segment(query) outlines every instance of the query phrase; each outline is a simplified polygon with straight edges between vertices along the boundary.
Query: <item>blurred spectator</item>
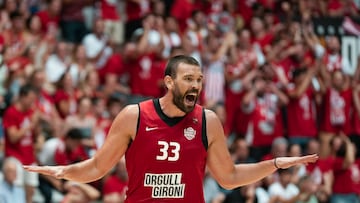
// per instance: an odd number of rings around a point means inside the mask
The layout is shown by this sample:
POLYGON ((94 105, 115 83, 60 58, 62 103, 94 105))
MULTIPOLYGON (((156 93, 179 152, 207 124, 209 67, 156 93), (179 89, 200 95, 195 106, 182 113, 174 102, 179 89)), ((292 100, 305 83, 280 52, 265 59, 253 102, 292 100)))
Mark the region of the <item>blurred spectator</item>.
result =
POLYGON ((237 137, 232 143, 230 150, 231 154, 233 158, 234 163, 252 163, 256 161, 251 157, 250 156, 250 151, 249 146, 245 139, 241 137, 237 137))
POLYGON ((10 17, 10 13, 11 13, 17 10, 17 0, 5 0, 2 2, 1 11, 0 29, 2 31, 12 28, 11 27, 10 17))
MULTIPOLYGON (((11 21, 11 29, 8 29, 2 32, 2 36, 4 40, 4 44, 7 48, 7 50, 5 54, 6 58, 10 60, 23 55, 25 53, 27 46, 25 36, 25 17, 17 10, 14 11, 10 13, 9 12, 9 16, 11 21)), ((19 67, 13 67, 16 68, 21 68, 19 67)))
POLYGON ((215 180, 211 175, 208 169, 207 167, 203 183, 204 190, 204 194, 205 202, 208 203, 223 203, 223 202, 225 198, 225 194, 222 192, 220 187, 215 180))
MULTIPOLYGON (((298 165, 293 167, 293 173, 291 182, 295 184, 297 184, 301 178, 308 174, 307 173, 306 166, 304 165, 298 165)), ((299 144, 291 144, 288 146, 287 155, 287 156, 294 157, 302 156, 303 155, 301 147, 299 144)))
POLYGON ((246 136, 247 141, 251 144, 252 156, 257 160, 261 159, 261 157, 268 153, 275 138, 283 136, 283 128, 282 119, 280 111, 280 106, 288 104, 288 98, 282 91, 277 88, 275 84, 270 81, 266 81, 261 75, 254 79, 253 84, 253 88, 247 91, 242 100, 242 107, 244 112, 250 115, 250 119, 246 136))
POLYGON ((72 77, 73 83, 74 86, 78 86, 84 82, 85 78, 91 71, 95 70, 95 65, 91 61, 87 59, 85 46, 80 44, 75 47, 73 59, 69 69, 69 71, 72 77))
POLYGON ((313 179, 309 176, 302 176, 304 177, 300 178, 298 185, 300 191, 297 199, 296 203, 317 203, 319 202, 315 194, 317 190, 318 189, 316 184, 315 184, 313 179))
POLYGON ((318 70, 317 66, 309 69, 303 68, 298 68, 294 70, 292 75, 293 79, 293 83, 289 83, 287 90, 287 94, 290 99, 287 108, 287 120, 288 134, 290 143, 300 144, 303 151, 306 145, 309 140, 317 136, 317 132, 316 101, 320 101, 315 98, 320 97, 319 90, 315 89, 312 82, 318 70), (300 122, 302 125, 298 126, 300 122))
POLYGON ((335 161, 333 167, 334 180, 333 185, 331 199, 330 203, 345 202, 352 202, 356 203, 360 202, 358 195, 358 188, 360 181, 360 172, 359 165, 355 164, 355 154, 356 152, 354 146, 351 142, 349 138, 344 133, 338 136, 333 138, 332 143, 333 144, 339 143, 339 146, 332 146, 332 149, 336 150, 335 161))
POLYGON ((331 73, 331 80, 327 82, 326 92, 323 98, 323 115, 321 124, 320 129, 321 133, 319 134, 320 142, 320 156, 325 157, 329 156, 330 150, 329 143, 333 136, 344 133, 348 135, 351 133, 351 119, 352 97, 352 91, 349 85, 346 81, 346 77, 341 70, 337 70, 331 73))
POLYGON ((54 83, 58 82, 62 75, 68 70, 71 63, 71 57, 70 53, 69 46, 67 43, 63 42, 58 42, 55 49, 55 52, 46 59, 45 66, 46 78, 47 78, 49 82, 54 83))
POLYGON ((39 16, 41 24, 41 29, 43 33, 43 34, 48 33, 52 33, 52 30, 56 29, 57 31, 60 23, 60 13, 62 6, 62 1, 60 0, 49 0, 46 8, 36 13, 37 16, 39 16))
POLYGON ((26 201, 25 196, 25 192, 24 188, 16 185, 15 181, 17 177, 17 170, 18 164, 17 166, 17 161, 12 158, 9 158, 5 159, 3 164, 2 171, 4 175, 3 180, 0 180, 0 202, 3 203, 25 203, 26 201))
POLYGON ((39 111, 40 119, 39 124, 43 127, 46 139, 53 136, 57 137, 62 136, 58 133, 60 133, 60 128, 62 128, 62 123, 56 108, 54 104, 54 100, 47 89, 47 83, 45 73, 43 70, 39 69, 34 71, 30 77, 30 83, 33 87, 37 89, 37 93, 36 106, 39 111))
MULTIPOLYGON (((333 178, 332 169, 333 164, 335 159, 333 155, 326 158, 320 158, 316 163, 310 164, 306 166, 307 172, 313 181, 313 184, 318 188, 316 194, 315 194, 319 201, 320 202, 327 202, 329 201, 332 189, 333 178)), ((320 150, 320 144, 318 140, 316 139, 312 139, 308 141, 306 149, 306 154, 311 154, 316 153, 318 154, 320 150)))
MULTIPOLYGON (((82 160, 86 155, 81 154, 81 148, 79 148, 83 137, 82 132, 78 129, 74 128, 69 130, 63 138, 58 137, 54 137, 46 140, 42 148, 37 155, 38 159, 40 165, 47 165, 51 166, 54 165, 67 163, 74 162, 78 160, 82 160)), ((40 191, 44 198, 46 203, 48 203, 56 201, 54 191, 57 191, 58 193, 62 193, 64 189, 63 187, 64 181, 54 178, 48 176, 40 175, 39 178, 40 183, 39 187, 40 191)))
POLYGON ((204 87, 204 92, 206 104, 205 104, 208 108, 220 102, 224 103, 224 98, 225 94, 224 90, 225 86, 225 80, 224 76, 225 68, 225 63, 227 59, 226 55, 230 48, 236 41, 236 37, 234 33, 230 32, 226 34, 226 35, 219 39, 214 33, 209 34, 206 39, 207 45, 205 52, 203 55, 204 61, 204 72, 206 80, 204 87))
POLYGON ((54 97, 54 103, 56 107, 61 118, 64 120, 70 115, 74 114, 77 110, 77 102, 78 96, 76 90, 76 89, 73 85, 72 79, 70 73, 68 72, 64 72, 66 73, 62 74, 59 80, 56 84, 56 91, 53 97, 54 97))
MULTIPOLYGON (((191 51, 191 56, 198 60, 201 65, 202 63, 201 53, 204 49, 203 46, 207 37, 208 37, 209 33, 209 32, 206 26, 206 17, 204 13, 200 10, 194 10, 191 15, 191 18, 188 19, 188 25, 186 31, 185 29, 184 38, 188 39, 189 40, 191 51)), ((183 16, 185 11, 181 11, 183 16)), ((178 18, 178 20, 180 26, 180 22, 178 18)), ((187 1, 182 1, 185 2, 187 1)))
POLYGON ((125 26, 125 40, 127 41, 131 40, 134 31, 139 28, 141 27, 143 18, 145 15, 149 13, 150 9, 150 1, 148 0, 128 0, 130 1, 126 1, 125 7, 126 17, 127 15, 125 26))
POLYGON ((182 44, 181 34, 179 32, 179 26, 177 20, 172 16, 166 16, 164 22, 164 31, 165 31, 163 36, 164 44, 164 49, 162 55, 165 58, 169 58, 171 54, 172 49, 176 47, 180 47, 182 44))
POLYGON ((179 25, 180 31, 180 33, 184 33, 186 29, 189 25, 188 26, 189 21, 188 21, 193 15, 194 17, 195 5, 194 6, 195 2, 194 0, 174 0, 170 13, 170 14, 176 18, 179 25))
POLYGON ((81 135, 83 136, 83 140, 82 142, 87 151, 89 157, 91 157, 93 154, 96 147, 95 144, 94 136, 96 124, 96 119, 91 110, 92 108, 92 103, 90 98, 86 97, 83 97, 78 100, 78 105, 77 103, 78 108, 76 113, 68 116, 65 121, 65 125, 64 128, 70 129, 75 128, 81 131, 81 135))
MULTIPOLYGON (((39 115, 38 110, 34 108, 36 99, 36 89, 29 85, 23 85, 20 90, 19 99, 6 110, 3 119, 3 123, 5 134, 5 157, 15 157, 20 162, 17 164, 29 165, 36 164, 36 158, 34 154, 34 147, 38 136, 35 131, 39 120, 39 115)), ((26 191, 26 202, 31 203, 35 188, 38 186, 38 174, 34 173, 28 172, 19 167, 16 183, 25 187, 26 191)))
POLYGON ((251 184, 249 185, 243 186, 239 188, 233 190, 228 194, 226 196, 224 203, 236 203, 240 202, 249 203, 257 202, 257 198, 255 192, 255 184, 251 184))
POLYGON ((78 86, 78 96, 81 97, 88 97, 92 99, 101 98, 102 98, 107 95, 106 90, 105 92, 101 90, 101 88, 99 76, 97 71, 95 70, 88 70, 90 71, 86 73, 85 77, 78 86))
POLYGON ((98 69, 103 67, 108 59, 112 54, 113 50, 110 45, 109 37, 105 33, 105 29, 104 20, 100 18, 96 18, 94 22, 93 32, 85 35, 82 41, 83 46, 84 44, 85 51, 87 58, 90 62, 94 63, 98 69))
POLYGON ((128 177, 125 164, 125 160, 123 157, 116 165, 113 173, 108 177, 106 179, 104 183, 102 194, 103 194, 103 202, 106 203, 120 203, 124 202, 126 195, 128 181, 128 177))
POLYGON ((261 49, 265 54, 271 51, 271 44, 274 38, 273 33, 269 32, 267 32, 264 22, 261 18, 255 17, 254 16, 251 20, 251 30, 253 38, 252 40, 255 45, 261 48, 261 49))
POLYGON ((163 25, 161 17, 157 17, 149 13, 143 21, 143 28, 136 31, 141 34, 136 45, 130 43, 126 45, 125 49, 126 49, 125 54, 126 58, 125 62, 125 66, 129 68, 127 70, 129 73, 129 84, 131 91, 130 103, 138 102, 143 100, 146 98, 157 97, 163 94, 164 90, 163 79, 163 72, 165 68, 166 61, 161 58, 163 43, 160 33, 163 33, 163 25))
POLYGON ((62 199, 62 203, 86 203, 91 202, 96 200, 100 197, 101 193, 97 189, 90 185, 85 183, 76 183, 71 181, 67 181, 64 186, 64 189, 67 191, 63 200, 62 199))
MULTIPOLYGON (((326 45, 327 51, 323 58, 323 64, 325 69, 329 72, 333 72, 337 70, 341 70, 344 74, 349 75, 353 75, 355 72, 355 70, 352 70, 349 60, 341 55, 340 50, 341 52, 341 48, 339 39, 335 36, 329 36, 326 40, 326 45)), ((325 73, 324 75, 323 73, 323 77, 326 77, 325 73)), ((324 78, 327 79, 329 78, 324 78)))
POLYGON ((257 51, 254 46, 251 42, 251 34, 249 30, 244 29, 239 31, 237 43, 232 46, 230 50, 230 55, 229 60, 226 66, 225 75, 226 84, 225 89, 226 101, 225 99, 226 115, 225 132, 228 131, 227 134, 235 131, 238 135, 239 134, 243 136, 245 135, 249 118, 246 113, 243 112, 241 108, 241 101, 245 93, 247 88, 251 86, 251 81, 258 75, 257 67, 262 64, 260 60, 262 53, 257 51), (235 126, 237 127, 235 130, 235 126))
POLYGON ((124 41, 124 25, 123 20, 124 16, 120 16, 120 12, 118 12, 118 2, 121 2, 117 0, 101 0, 101 17, 104 21, 105 25, 105 31, 106 35, 110 38, 111 42, 117 45, 122 44, 124 41))
POLYGON ((93 0, 75 1, 67 0, 63 0, 62 2, 61 17, 61 26, 62 36, 65 41, 70 43, 73 44, 77 44, 81 43, 82 40, 85 35, 88 31, 86 25, 85 26, 85 21, 83 13, 83 9, 88 5, 90 5, 94 2, 93 0))
POLYGON ((295 184, 291 183, 291 179, 293 172, 293 168, 288 168, 290 169, 279 169, 278 171, 279 177, 279 181, 277 181, 273 183, 269 186, 269 191, 270 197, 277 197, 277 203, 292 202, 297 199, 297 195, 300 193, 299 189, 295 184))
MULTIPOLYGON (((27 49, 30 49, 31 46, 36 46, 41 40, 43 36, 43 34, 41 30, 41 22, 39 16, 35 15, 31 15, 26 21, 26 28, 24 37, 27 45, 28 46, 27 49)), ((29 52, 29 50, 26 51, 29 52)))
POLYGON ((359 9, 353 0, 329 0, 327 10, 328 8, 328 15, 332 17, 336 17, 349 16, 355 17, 359 16, 359 9))
POLYGON ((283 137, 278 137, 274 139, 272 143, 270 153, 265 155, 266 156, 262 157, 262 160, 268 160, 273 159, 277 157, 286 156, 288 155, 288 151, 289 145, 287 139, 283 137))

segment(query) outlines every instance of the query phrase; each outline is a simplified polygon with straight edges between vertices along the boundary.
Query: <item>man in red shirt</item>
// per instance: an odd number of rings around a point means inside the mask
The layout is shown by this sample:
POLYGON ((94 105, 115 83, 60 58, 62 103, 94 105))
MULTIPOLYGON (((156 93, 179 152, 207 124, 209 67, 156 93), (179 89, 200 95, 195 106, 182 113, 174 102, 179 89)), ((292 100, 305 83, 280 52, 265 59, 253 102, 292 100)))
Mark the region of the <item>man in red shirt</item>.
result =
POLYGON ((288 84, 287 93, 290 99, 287 108, 287 114, 288 134, 290 142, 296 144, 300 144, 304 151, 306 145, 309 140, 316 137, 318 132, 317 131, 315 105, 316 97, 322 96, 319 94, 319 90, 315 90, 311 83, 318 69, 314 68, 306 69, 308 68, 298 68, 294 70, 292 75, 293 79, 293 83, 288 84))
POLYGON ((247 127, 246 139, 251 145, 252 155, 256 160, 260 160, 265 154, 269 153, 272 144, 275 138, 283 136, 283 126, 280 108, 283 105, 287 105, 288 99, 286 95, 276 87, 276 85, 271 81, 267 81, 259 72, 259 76, 254 79, 252 88, 247 91, 242 100, 242 108, 245 113, 249 115, 249 123, 247 127))
POLYGON ((279 168, 288 168, 297 164, 303 164, 317 161, 317 155, 311 155, 300 157, 282 157, 253 164, 240 164, 234 165, 227 147, 226 140, 221 123, 215 113, 202 107, 197 103, 203 84, 203 76, 199 62, 190 56, 179 55, 170 59, 165 70, 164 83, 168 91, 163 97, 127 106, 121 111, 115 119, 104 144, 93 157, 87 160, 73 165, 51 166, 40 167, 36 166, 24 166, 27 170, 66 179, 82 182, 88 182, 101 178, 125 155, 127 169, 129 176, 129 186, 125 203, 136 202, 152 202, 156 201, 169 202, 204 202, 203 187, 203 181, 206 165, 214 177, 224 188, 230 189, 255 182, 274 172, 279 168))
POLYGON ((333 139, 331 144, 332 149, 334 149, 335 160, 332 166, 333 173, 334 179, 332 190, 333 193, 331 197, 331 202, 350 202, 359 203, 360 201, 358 195, 359 190, 358 187, 360 183, 360 172, 359 165, 355 163, 355 149, 353 144, 347 136, 343 134, 333 139), (336 139, 339 144, 338 149, 334 144, 336 139))
POLYGON ((61 2, 61 0, 50 0, 48 4, 47 9, 40 11, 35 15, 39 16, 41 23, 41 29, 43 33, 44 34, 58 29, 60 21, 61 2))
MULTIPOLYGON (((34 109, 36 98, 36 89, 29 85, 26 85, 21 87, 18 100, 6 110, 3 119, 3 123, 5 135, 5 157, 15 157, 20 163, 18 164, 34 165, 36 162, 34 147, 36 140, 36 135, 33 133, 36 127, 39 119, 38 114, 34 109)), ((21 185, 24 185, 26 190, 26 199, 28 203, 31 203, 35 187, 38 186, 38 174, 22 170, 20 170, 16 182, 21 185)))

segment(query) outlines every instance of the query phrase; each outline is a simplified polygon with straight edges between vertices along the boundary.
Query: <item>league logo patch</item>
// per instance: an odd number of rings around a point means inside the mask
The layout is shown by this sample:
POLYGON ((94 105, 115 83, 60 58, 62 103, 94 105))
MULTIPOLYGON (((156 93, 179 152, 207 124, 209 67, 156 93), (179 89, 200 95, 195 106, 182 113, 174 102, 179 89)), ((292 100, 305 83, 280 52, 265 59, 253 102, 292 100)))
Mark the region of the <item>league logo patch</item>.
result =
POLYGON ((196 134, 196 130, 195 130, 191 127, 187 127, 189 128, 184 129, 184 136, 189 140, 190 140, 194 139, 196 134))

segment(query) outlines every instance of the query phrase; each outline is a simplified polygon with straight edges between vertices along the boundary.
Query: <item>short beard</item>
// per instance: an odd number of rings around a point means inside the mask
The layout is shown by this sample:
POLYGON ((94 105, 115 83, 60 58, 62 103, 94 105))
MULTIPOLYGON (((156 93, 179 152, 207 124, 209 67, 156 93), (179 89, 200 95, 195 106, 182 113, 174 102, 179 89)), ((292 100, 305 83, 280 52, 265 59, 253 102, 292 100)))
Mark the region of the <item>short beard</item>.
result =
POLYGON ((177 87, 172 91, 173 95, 173 102, 177 108, 181 110, 182 112, 187 113, 191 112, 195 107, 195 105, 197 102, 197 96, 196 98, 193 106, 186 106, 184 103, 185 96, 187 93, 187 92, 183 95, 182 96, 177 87))

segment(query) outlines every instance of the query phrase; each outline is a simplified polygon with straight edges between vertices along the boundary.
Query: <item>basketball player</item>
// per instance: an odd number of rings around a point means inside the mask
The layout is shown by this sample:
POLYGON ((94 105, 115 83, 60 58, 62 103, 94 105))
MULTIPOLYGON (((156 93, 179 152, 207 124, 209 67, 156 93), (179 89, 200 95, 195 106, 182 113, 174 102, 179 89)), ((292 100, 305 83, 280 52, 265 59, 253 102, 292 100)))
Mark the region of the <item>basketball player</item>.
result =
POLYGON ((227 149, 226 141, 221 123, 214 112, 205 109, 197 104, 203 81, 203 76, 199 63, 191 57, 181 55, 171 58, 167 65, 165 72, 164 82, 168 91, 164 96, 158 99, 145 101, 137 105, 129 105, 122 110, 115 119, 103 147, 99 149, 95 156, 85 161, 71 165, 57 166, 23 166, 27 170, 79 182, 90 182, 98 179, 105 175, 119 160, 125 153, 127 171, 129 176, 129 182, 126 203, 136 202, 204 202, 202 183, 206 164, 209 168, 211 173, 222 187, 229 189, 252 183, 265 177, 274 172, 279 168, 288 168, 294 165, 315 162, 318 158, 317 154, 300 157, 283 157, 252 164, 242 164, 234 165, 227 149))

